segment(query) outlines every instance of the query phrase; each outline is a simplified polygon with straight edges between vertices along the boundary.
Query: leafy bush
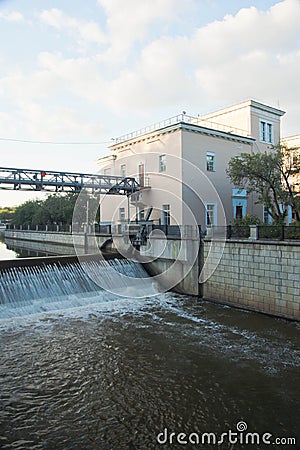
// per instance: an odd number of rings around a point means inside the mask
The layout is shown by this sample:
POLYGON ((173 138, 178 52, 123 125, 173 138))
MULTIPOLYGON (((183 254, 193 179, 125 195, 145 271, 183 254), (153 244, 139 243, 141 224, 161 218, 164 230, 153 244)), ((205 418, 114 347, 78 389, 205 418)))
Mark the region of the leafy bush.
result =
POLYGON ((280 239, 281 233, 281 226, 275 225, 262 225, 264 226, 259 226, 259 239, 271 239, 276 240, 280 239))
POLYGON ((232 225, 237 226, 242 226, 257 225, 261 225, 262 223, 261 219, 257 216, 255 215, 247 214, 247 215, 241 218, 237 218, 232 221, 232 225))
POLYGON ((300 240, 300 224, 299 222, 295 222, 288 227, 285 227, 285 239, 295 239, 300 240))

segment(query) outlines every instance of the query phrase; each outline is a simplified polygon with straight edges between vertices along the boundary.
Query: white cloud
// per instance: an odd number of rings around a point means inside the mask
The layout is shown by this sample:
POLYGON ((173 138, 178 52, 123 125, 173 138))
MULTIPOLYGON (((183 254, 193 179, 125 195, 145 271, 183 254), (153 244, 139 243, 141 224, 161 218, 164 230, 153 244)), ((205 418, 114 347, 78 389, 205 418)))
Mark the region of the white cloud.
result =
POLYGON ((103 100, 107 86, 105 85, 110 83, 104 80, 101 74, 101 70, 96 61, 92 58, 74 58, 64 59, 61 53, 54 53, 44 52, 39 55, 39 62, 43 71, 48 74, 48 76, 57 82, 62 84, 65 90, 92 102, 97 102, 103 100))
POLYGON ((49 71, 36 71, 26 75, 19 71, 18 72, 12 73, 4 77, 0 78, 0 94, 5 97, 9 96, 13 98, 17 104, 20 100, 30 99, 40 99, 45 98, 53 91, 61 87, 58 79, 53 76, 49 71))
POLYGON ((93 43, 102 44, 106 41, 105 36, 98 24, 96 22, 79 20, 78 18, 70 17, 65 14, 61 10, 53 8, 54 9, 42 11, 39 16, 40 20, 48 25, 60 30, 68 29, 78 34, 82 40, 93 43))
POLYGON ((80 113, 70 108, 49 108, 40 104, 32 102, 26 102, 19 106, 19 114, 21 118, 23 118, 28 136, 32 136, 42 140, 52 140, 56 141, 61 138, 70 141, 74 141, 73 136, 77 136, 75 140, 82 138, 88 141, 94 136, 99 137, 102 130, 102 125, 96 121, 87 122, 80 113))
POLYGON ((103 126, 101 122, 97 117, 90 119, 86 117, 84 113, 69 107, 58 105, 55 107, 28 100, 20 100, 14 112, 14 116, 12 117, 6 114, 0 113, 0 128, 1 136, 23 139, 39 140, 44 141, 65 141, 69 142, 80 141, 103 141, 101 135, 103 132, 103 126))
POLYGON ((98 0, 98 4, 104 9, 106 15, 107 35, 109 43, 109 48, 105 56, 107 60, 112 58, 124 61, 127 56, 129 51, 135 43, 140 42, 147 37, 150 30, 163 22, 171 22, 180 8, 178 6, 181 2, 178 0, 153 0, 149 1, 133 0, 126 0, 126 3, 122 0, 98 0))
POLYGON ((199 30, 190 41, 190 53, 195 69, 197 83, 205 89, 207 95, 214 99, 220 98, 226 101, 230 101, 251 96, 258 97, 267 101, 286 96, 285 92, 290 91, 295 88, 300 74, 299 62, 288 60, 287 56, 299 45, 298 35, 300 16, 300 0, 286 0, 271 7, 267 12, 262 12, 254 8, 242 9, 234 16, 226 16, 223 21, 215 22, 199 30), (285 81, 289 79, 290 85, 285 81))
MULTIPOLYGON (((279 100, 281 108, 297 112, 293 105, 300 104, 300 92, 298 88, 300 76, 300 44, 299 40, 300 0, 285 0, 264 11, 254 7, 241 9, 236 15, 227 15, 222 19, 192 31, 188 36, 168 36, 150 39, 148 34, 157 20, 168 20, 180 11, 178 0, 154 0, 150 3, 137 0, 129 0, 125 3, 120 0, 97 0, 107 14, 107 28, 104 32, 96 22, 89 22, 67 16, 58 9, 43 11, 39 19, 58 30, 71 30, 75 36, 91 43, 107 44, 91 56, 67 58, 60 52, 41 52, 38 57, 38 68, 30 74, 15 73, 0 79, 0 92, 15 99, 16 103, 48 98, 54 93, 65 92, 83 100, 88 110, 90 102, 102 111, 109 110, 121 114, 127 111, 138 112, 164 110, 174 108, 174 114, 183 106, 191 113, 204 113, 216 107, 221 107, 251 97, 277 106, 279 100), (126 54, 138 39, 144 48, 135 47, 136 57, 132 60, 126 59, 126 54), (123 59, 118 55, 124 50, 123 59)), ((68 109, 61 108, 64 128, 76 131, 78 122, 67 114, 68 109)), ((63 133, 51 112, 48 126, 58 133, 63 133)), ((32 124, 36 120, 40 127, 39 114, 35 108, 30 117, 32 124)))
POLYGON ((1 13, 0 11, 0 19, 5 20, 9 22, 20 22, 24 20, 24 18, 22 14, 18 11, 11 11, 13 12, 5 13, 1 13))
POLYGON ((235 16, 229 15, 222 20, 213 22, 184 38, 172 37, 159 39, 149 44, 141 52, 139 61, 132 66, 121 71, 119 77, 109 82, 110 105, 114 104, 121 108, 151 108, 181 102, 184 96, 187 104, 201 112, 211 109, 212 105, 223 106, 251 97, 276 105, 279 99, 287 109, 291 98, 300 104, 300 92, 298 88, 300 73, 300 63, 298 56, 300 49, 299 34, 300 12, 300 0, 284 0, 264 12, 253 7, 240 10, 235 16))

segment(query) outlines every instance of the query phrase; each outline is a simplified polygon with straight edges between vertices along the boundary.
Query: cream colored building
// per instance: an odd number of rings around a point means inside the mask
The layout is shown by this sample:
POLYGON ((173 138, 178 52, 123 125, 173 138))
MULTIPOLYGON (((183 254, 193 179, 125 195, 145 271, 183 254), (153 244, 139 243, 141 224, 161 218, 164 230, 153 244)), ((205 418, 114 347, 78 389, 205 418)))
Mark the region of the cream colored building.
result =
POLYGON ((243 152, 254 152, 267 150, 280 142, 280 121, 283 111, 252 100, 200 117, 191 117, 184 113, 133 133, 117 138, 113 145, 109 147, 111 154, 97 160, 101 173, 106 174, 137 177, 142 189, 128 199, 117 196, 109 196, 101 198, 101 222, 106 223, 122 222, 138 218, 142 220, 148 208, 153 206, 152 220, 162 224, 199 224, 203 227, 229 224, 235 217, 247 214, 256 214, 263 219, 263 206, 255 204, 254 197, 232 185, 225 172, 230 158, 243 152))

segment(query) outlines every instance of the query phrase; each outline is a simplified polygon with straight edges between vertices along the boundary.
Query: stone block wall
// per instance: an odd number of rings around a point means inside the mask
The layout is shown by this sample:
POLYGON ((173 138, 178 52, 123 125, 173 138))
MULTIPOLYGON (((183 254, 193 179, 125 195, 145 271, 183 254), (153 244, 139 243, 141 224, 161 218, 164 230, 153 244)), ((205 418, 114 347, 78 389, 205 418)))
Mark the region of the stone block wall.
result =
MULTIPOLYGON (((203 284, 203 297, 221 302, 274 315, 300 320, 300 243, 276 242, 226 241, 220 263, 210 278, 203 284)), ((213 242, 211 249, 211 257, 217 259, 220 251, 224 244, 220 242, 213 242)), ((204 260, 207 256, 211 242, 204 241, 204 260)))

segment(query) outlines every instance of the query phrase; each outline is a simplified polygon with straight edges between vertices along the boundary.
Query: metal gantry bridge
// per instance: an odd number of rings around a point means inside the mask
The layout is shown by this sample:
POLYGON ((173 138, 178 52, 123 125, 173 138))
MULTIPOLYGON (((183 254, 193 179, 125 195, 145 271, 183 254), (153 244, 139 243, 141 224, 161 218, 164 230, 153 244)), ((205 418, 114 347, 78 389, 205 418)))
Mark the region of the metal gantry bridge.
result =
POLYGON ((67 172, 13 168, 0 167, 0 189, 13 190, 39 191, 60 192, 69 192, 78 193, 84 189, 91 193, 115 195, 129 195, 137 191, 140 187, 134 177, 124 177, 109 175, 90 174, 67 172))

